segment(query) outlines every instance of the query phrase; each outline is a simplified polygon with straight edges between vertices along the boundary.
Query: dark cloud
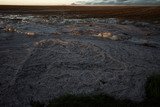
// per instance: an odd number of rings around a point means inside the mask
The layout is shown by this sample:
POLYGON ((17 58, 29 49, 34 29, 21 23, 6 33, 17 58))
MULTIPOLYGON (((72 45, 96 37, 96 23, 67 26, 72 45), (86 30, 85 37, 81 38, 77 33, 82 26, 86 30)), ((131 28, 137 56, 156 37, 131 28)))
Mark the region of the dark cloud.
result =
POLYGON ((118 2, 122 2, 127 1, 129 0, 115 0, 118 2))
POLYGON ((88 1, 79 1, 76 3, 91 5, 98 5, 99 3, 99 5, 114 4, 137 4, 142 5, 140 4, 145 5, 150 5, 148 4, 153 5, 160 5, 160 0, 90 0, 88 1))

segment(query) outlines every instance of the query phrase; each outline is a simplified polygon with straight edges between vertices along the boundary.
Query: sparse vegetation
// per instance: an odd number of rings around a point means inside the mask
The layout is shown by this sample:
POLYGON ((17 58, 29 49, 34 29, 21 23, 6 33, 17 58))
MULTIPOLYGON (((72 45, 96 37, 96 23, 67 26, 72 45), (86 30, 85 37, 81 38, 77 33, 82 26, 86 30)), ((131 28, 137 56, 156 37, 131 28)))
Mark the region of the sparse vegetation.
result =
MULTIPOLYGON (((54 100, 49 101, 49 105, 48 103, 47 107, 159 107, 160 105, 159 100, 160 102, 160 75, 154 75, 150 77, 149 77, 146 84, 146 96, 147 94, 145 101, 141 102, 140 103, 127 100, 118 100, 114 98, 107 95, 102 94, 96 95, 70 95, 70 94, 62 96, 54 100)), ((31 102, 32 107, 42 107, 45 105, 42 103, 38 102, 31 102)))
POLYGON ((160 75, 154 75, 150 77, 149 77, 147 81, 145 89, 146 91, 146 96, 148 99, 147 100, 151 101, 149 102, 153 102, 157 104, 158 104, 160 100, 160 75))
POLYGON ((44 107, 45 105, 45 104, 38 101, 37 102, 31 101, 30 104, 32 107, 44 107))
MULTIPOLYGON (((132 107, 137 106, 137 103, 131 101, 123 100, 124 101, 114 99, 113 97, 109 97, 109 96, 103 94, 97 95, 73 95, 67 94, 69 95, 65 95, 58 98, 53 101, 50 101, 48 105, 46 106, 49 107, 132 107)), ((34 105, 31 107, 41 107, 43 106, 43 102, 42 104, 39 102, 35 102, 31 104, 34 105)))

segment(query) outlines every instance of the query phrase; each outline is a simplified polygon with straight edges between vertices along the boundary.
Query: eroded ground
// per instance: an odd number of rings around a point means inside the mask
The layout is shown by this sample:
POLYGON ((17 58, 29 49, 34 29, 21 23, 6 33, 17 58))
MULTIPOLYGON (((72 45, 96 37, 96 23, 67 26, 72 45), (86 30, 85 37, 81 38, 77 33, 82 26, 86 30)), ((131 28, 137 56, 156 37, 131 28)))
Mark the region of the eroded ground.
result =
POLYGON ((147 77, 154 73, 159 73, 160 67, 160 26, 159 21, 146 22, 140 21, 116 19, 117 18, 104 18, 66 19, 61 16, 47 15, 34 15, 28 14, 24 15, 14 14, 1 14, 0 17, 0 105, 5 106, 28 106, 30 101, 46 101, 58 96, 70 93, 70 94, 91 93, 105 93, 118 98, 139 101, 143 100, 145 97, 144 87, 147 77))

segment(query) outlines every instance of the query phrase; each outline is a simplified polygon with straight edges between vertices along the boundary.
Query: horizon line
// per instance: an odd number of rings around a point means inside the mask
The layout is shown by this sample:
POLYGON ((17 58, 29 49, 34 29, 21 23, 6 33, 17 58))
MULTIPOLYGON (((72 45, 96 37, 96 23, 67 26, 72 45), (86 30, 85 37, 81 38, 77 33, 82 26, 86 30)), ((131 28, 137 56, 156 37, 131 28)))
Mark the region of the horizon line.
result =
POLYGON ((0 6, 155 6, 160 6, 160 5, 155 5, 151 4, 153 5, 148 5, 136 4, 132 5, 134 4, 124 4, 126 5, 122 4, 123 5, 119 4, 113 4, 99 5, 87 5, 75 4, 76 5, 68 4, 70 5, 66 4, 58 5, 60 4, 56 5, 38 5, 40 4, 36 5, 37 4, 29 5, 18 4, 18 5, 17 4, 15 5, 9 4, 11 5, 7 4, 8 5, 4 4, 0 4, 0 6))

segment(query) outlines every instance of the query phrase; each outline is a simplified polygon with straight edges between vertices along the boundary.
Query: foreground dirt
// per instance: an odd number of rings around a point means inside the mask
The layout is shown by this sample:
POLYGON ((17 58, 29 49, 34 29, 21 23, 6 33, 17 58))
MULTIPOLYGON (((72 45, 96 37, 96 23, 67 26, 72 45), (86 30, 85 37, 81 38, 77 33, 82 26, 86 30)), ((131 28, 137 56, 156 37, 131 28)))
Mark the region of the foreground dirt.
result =
POLYGON ((160 32, 159 19, 152 22, 146 22, 130 20, 125 20, 113 18, 104 18, 68 19, 55 15, 34 15, 28 14, 24 15, 18 14, 1 14, 0 19, 0 105, 5 106, 29 106, 29 101, 46 101, 65 94, 67 93, 71 94, 92 93, 94 94, 99 93, 105 93, 120 99, 128 99, 136 101, 142 101, 145 97, 144 87, 147 77, 154 73, 159 73, 160 67, 160 32))

